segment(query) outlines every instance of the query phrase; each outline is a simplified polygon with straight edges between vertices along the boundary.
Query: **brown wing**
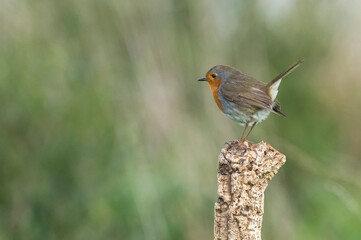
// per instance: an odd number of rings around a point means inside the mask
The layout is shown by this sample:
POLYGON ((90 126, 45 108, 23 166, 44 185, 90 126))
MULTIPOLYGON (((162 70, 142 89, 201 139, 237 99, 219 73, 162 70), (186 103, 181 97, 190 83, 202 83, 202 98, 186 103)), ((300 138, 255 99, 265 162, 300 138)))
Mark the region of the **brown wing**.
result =
POLYGON ((227 81, 222 82, 221 87, 221 93, 223 97, 227 100, 235 103, 241 106, 248 107, 252 107, 270 110, 273 112, 272 104, 273 104, 271 97, 266 93, 266 84, 244 74, 237 71, 232 73, 227 79, 227 81))

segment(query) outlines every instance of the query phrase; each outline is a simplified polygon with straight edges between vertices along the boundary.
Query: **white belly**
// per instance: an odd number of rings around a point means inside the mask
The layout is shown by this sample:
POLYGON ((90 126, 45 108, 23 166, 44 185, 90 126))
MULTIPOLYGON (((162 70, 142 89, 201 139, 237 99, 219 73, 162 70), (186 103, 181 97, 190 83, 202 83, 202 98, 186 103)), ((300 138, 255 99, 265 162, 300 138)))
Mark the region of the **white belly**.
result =
POLYGON ((221 94, 220 97, 222 101, 222 105, 225 115, 226 115, 233 120, 239 122, 242 127, 246 123, 252 124, 255 122, 260 122, 264 120, 269 116, 270 112, 269 110, 263 109, 259 110, 253 109, 251 110, 246 107, 242 107, 232 102, 227 101, 222 98, 221 94))
POLYGON ((253 114, 250 116, 248 116, 241 112, 240 110, 236 109, 232 109, 232 111, 228 111, 228 112, 224 114, 226 115, 233 120, 234 120, 240 123, 241 126, 243 126, 248 122, 249 124, 253 124, 255 122, 259 123, 260 122, 264 120, 269 116, 270 112, 271 111, 263 109, 258 111, 257 111, 253 114))
POLYGON ((269 116, 270 112, 269 110, 263 109, 258 111, 251 117, 253 118, 255 122, 260 122, 264 120, 269 116))

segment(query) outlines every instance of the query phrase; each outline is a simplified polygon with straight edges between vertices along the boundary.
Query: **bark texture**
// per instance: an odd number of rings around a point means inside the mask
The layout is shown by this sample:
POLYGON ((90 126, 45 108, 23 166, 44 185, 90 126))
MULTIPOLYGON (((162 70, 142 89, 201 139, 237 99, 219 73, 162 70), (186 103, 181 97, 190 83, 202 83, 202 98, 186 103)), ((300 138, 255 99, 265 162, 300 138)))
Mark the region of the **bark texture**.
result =
POLYGON ((269 182, 274 176, 282 165, 286 162, 286 157, 282 154, 266 143, 262 142, 252 145, 246 142, 240 146, 238 141, 228 142, 226 147, 221 150, 218 161, 218 200, 215 205, 214 239, 219 240, 261 240, 261 227, 264 210, 264 192, 269 182))

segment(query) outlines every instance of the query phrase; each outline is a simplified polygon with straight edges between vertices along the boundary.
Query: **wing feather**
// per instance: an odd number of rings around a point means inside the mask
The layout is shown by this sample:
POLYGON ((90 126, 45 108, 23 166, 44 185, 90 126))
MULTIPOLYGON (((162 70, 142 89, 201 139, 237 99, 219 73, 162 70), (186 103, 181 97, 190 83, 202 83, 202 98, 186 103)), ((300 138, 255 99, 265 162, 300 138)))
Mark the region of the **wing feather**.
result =
POLYGON ((270 96, 266 92, 266 84, 246 75, 239 72, 233 72, 231 76, 226 81, 221 84, 221 89, 220 91, 223 97, 227 100, 244 107, 251 106, 257 108, 265 109, 273 111, 272 106, 273 102, 270 96))

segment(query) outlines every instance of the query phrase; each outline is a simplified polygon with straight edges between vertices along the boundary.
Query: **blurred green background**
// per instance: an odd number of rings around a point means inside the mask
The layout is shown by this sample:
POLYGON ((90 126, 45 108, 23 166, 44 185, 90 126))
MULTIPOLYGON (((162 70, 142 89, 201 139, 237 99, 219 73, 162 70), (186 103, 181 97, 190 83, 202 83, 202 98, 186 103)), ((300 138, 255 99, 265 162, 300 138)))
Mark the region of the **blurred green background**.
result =
POLYGON ((217 196, 216 168, 218 155, 225 142, 239 138, 243 129, 222 114, 214 103, 208 85, 195 81, 216 64, 230 65, 266 83, 300 58, 305 58, 305 63, 282 82, 278 96, 287 119, 272 115, 255 129, 250 138, 252 142, 266 141, 287 156, 287 162, 266 190, 262 235, 264 240, 281 239, 361 239, 361 79, 361 2, 356 0, 344 1, 279 0, 275 1, 137 0, 104 1, 36 0, 0 0, 0 125, 0 239, 48 239, 150 239, 213 239, 213 209, 217 196))

